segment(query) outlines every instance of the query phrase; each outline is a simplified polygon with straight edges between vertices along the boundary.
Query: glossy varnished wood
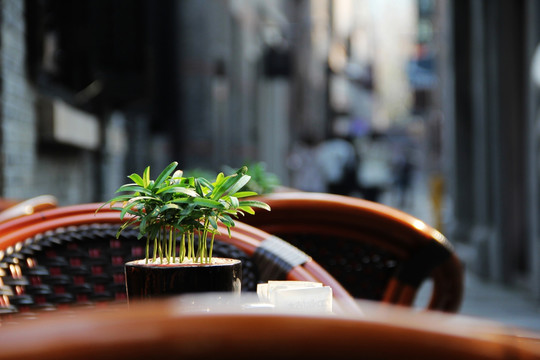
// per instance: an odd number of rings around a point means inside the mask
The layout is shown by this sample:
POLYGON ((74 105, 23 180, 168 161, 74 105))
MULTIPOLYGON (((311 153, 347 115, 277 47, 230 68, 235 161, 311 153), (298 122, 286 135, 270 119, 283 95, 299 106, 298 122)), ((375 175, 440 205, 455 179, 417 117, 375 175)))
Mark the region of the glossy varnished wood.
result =
POLYGON ((278 313, 249 311, 215 311, 195 312, 185 311, 174 298, 165 301, 140 303, 136 306, 112 308, 99 312, 78 311, 66 316, 56 313, 47 318, 0 328, 0 360, 27 360, 102 359, 129 360, 157 358, 172 359, 334 359, 340 358, 442 360, 473 360, 540 359, 540 335, 494 323, 437 312, 413 312, 391 306, 375 306, 359 303, 364 313, 351 313, 342 315, 278 313))
MULTIPOLYGON (((388 254, 398 263, 398 268, 408 261, 411 266, 422 270, 423 263, 413 264, 415 256, 420 257, 423 251, 431 249, 439 253, 448 251, 448 256, 432 265, 427 264, 434 259, 428 252, 420 261, 425 261, 426 267, 434 266, 425 277, 433 279, 433 292, 427 308, 452 312, 458 311, 463 297, 463 268, 450 243, 440 232, 424 222, 404 212, 386 205, 352 197, 323 193, 299 192, 290 191, 274 193, 258 197, 271 206, 272 211, 257 211, 255 215, 242 219, 247 223, 289 241, 295 241, 294 245, 305 251, 310 248, 312 241, 311 236, 320 241, 324 239, 324 245, 318 245, 319 253, 309 252, 322 266, 324 257, 333 256, 338 264, 331 268, 324 268, 339 279, 338 275, 348 265, 344 255, 368 245, 371 254, 376 254, 379 248, 382 254, 388 254), (347 248, 340 248, 345 243, 347 248)), ((420 284, 404 283, 397 275, 397 271, 381 284, 385 289, 377 300, 409 306, 413 303, 420 284)), ((378 282, 376 278, 364 280, 354 280, 355 272, 351 271, 347 277, 351 281, 342 283, 354 296, 363 297, 362 290, 356 291, 352 289, 362 287, 361 281, 378 282)), ((371 271, 377 270, 375 265, 371 271)))

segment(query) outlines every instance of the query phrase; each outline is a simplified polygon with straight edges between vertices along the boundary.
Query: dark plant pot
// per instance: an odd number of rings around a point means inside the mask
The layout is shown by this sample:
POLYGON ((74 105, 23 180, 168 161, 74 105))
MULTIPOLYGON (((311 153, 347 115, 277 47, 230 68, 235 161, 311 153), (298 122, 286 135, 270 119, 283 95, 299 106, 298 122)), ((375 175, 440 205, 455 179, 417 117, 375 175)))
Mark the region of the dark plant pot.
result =
POLYGON ((128 301, 134 301, 166 296, 190 293, 215 292, 230 292, 239 293, 241 289, 242 271, 242 263, 239 259, 213 258, 212 264, 145 264, 145 260, 135 260, 125 264, 125 270, 126 286, 128 301))

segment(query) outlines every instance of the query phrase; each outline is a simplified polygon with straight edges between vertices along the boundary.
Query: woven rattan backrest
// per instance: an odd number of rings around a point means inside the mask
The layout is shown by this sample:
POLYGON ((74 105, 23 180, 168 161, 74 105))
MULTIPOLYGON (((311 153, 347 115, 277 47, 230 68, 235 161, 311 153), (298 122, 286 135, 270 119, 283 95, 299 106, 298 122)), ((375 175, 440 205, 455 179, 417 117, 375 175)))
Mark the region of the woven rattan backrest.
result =
MULTIPOLYGON (((3 299, 0 303, 0 313, 26 313, 31 316, 38 310, 53 310, 68 306, 94 306, 113 301, 126 302, 124 275, 124 262, 144 257, 144 240, 138 240, 136 231, 128 228, 116 239, 117 224, 100 223, 53 229, 45 233, 41 233, 11 247, 7 253, 3 252, 0 261, 0 295, 3 299)), ((214 256, 230 257, 242 260, 243 272, 242 291, 254 291, 259 278, 256 265, 247 254, 233 245, 217 240, 214 245, 214 256)))
POLYGON ((359 242, 347 237, 330 236, 323 234, 309 234, 285 233, 274 234, 311 255, 317 262, 337 279, 354 297, 369 300, 382 300, 391 277, 395 274, 397 266, 401 263, 401 259, 391 252, 374 245, 359 242), (331 238, 331 245, 328 243, 331 238))

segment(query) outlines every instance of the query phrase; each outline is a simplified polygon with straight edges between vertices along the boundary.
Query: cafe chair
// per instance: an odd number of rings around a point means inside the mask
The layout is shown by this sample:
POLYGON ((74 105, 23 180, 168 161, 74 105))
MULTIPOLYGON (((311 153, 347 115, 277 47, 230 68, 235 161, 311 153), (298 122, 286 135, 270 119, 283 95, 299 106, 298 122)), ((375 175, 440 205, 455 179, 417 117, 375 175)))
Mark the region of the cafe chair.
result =
MULTIPOLYGON (((94 307, 112 302, 126 302, 124 278, 124 263, 133 259, 144 257, 145 239, 137 239, 137 230, 127 229, 116 239, 116 234, 121 223, 119 212, 106 208, 96 213, 99 204, 81 204, 51 209, 0 223, 0 315, 24 314, 31 319, 44 311, 86 306, 94 307)), ((331 287, 338 307, 356 306, 354 300, 341 285, 308 255, 285 242, 259 229, 238 222, 229 235, 226 228, 221 228, 221 233, 215 237, 214 256, 225 256, 241 259, 243 267, 242 291, 255 291, 258 283, 270 280, 300 280, 320 282, 331 287)))
POLYGON ((255 311, 185 311, 173 298, 168 300, 143 302, 114 312, 79 311, 76 316, 50 316, 0 329, 0 360, 64 360, 73 359, 84 360, 103 359, 126 360, 169 359, 262 359, 301 359, 320 360, 354 358, 378 360, 410 359, 421 360, 540 360, 540 335, 510 328, 497 323, 486 322, 453 314, 401 311, 388 306, 382 309, 367 307, 364 315, 347 314, 342 316, 255 311))
POLYGON ((0 197, 0 211, 2 211, 20 202, 20 200, 9 198, 0 197))
POLYGON ((309 254, 332 275, 356 298, 380 301, 407 306, 415 306, 416 295, 420 287, 429 283, 432 289, 429 303, 425 305, 428 309, 457 313, 461 304, 464 284, 463 266, 449 242, 440 232, 411 215, 386 205, 348 196, 308 192, 281 192, 264 195, 257 198, 269 204, 272 210, 268 212, 257 211, 255 215, 243 218, 244 222, 281 238, 309 254))
POLYGON ((56 197, 52 195, 40 195, 25 200, 19 201, 8 201, 6 200, 2 203, 6 206, 2 207, 0 203, 0 222, 23 216, 29 215, 43 210, 54 208, 58 206, 58 202, 56 197))

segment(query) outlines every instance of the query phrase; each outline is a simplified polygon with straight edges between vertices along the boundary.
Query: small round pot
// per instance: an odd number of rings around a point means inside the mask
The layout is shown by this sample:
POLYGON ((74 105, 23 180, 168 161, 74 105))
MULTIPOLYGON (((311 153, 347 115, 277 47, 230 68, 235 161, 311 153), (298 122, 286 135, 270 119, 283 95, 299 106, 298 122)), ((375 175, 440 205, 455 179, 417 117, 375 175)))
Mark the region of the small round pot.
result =
POLYGON ((219 258, 213 258, 210 264, 191 263, 155 264, 150 263, 146 264, 144 260, 135 260, 125 264, 125 277, 128 302, 166 296, 190 293, 215 292, 226 292, 241 293, 242 263, 239 259, 219 258))

